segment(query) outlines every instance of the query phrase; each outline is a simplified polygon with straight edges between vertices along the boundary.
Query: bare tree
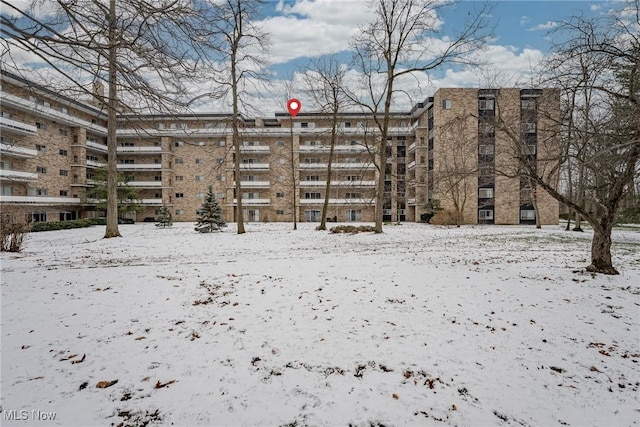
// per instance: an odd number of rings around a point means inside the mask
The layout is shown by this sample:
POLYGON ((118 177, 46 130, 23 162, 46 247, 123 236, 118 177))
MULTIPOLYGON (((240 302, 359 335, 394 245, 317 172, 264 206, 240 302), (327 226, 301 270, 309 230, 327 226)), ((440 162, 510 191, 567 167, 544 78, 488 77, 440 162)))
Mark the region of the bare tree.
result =
POLYGON ((331 116, 331 131, 329 151, 327 165, 327 179, 325 187, 325 194, 320 223, 316 230, 326 230, 326 221, 330 196, 332 173, 332 163, 334 156, 334 151, 338 136, 338 115, 347 108, 349 101, 345 94, 346 68, 340 63, 335 55, 330 55, 312 61, 303 77, 304 85, 317 110, 331 116))
MULTIPOLYGON (((640 42, 637 30, 640 20, 637 0, 627 2, 617 13, 593 19, 575 17, 560 26, 556 38, 562 30, 570 36, 555 47, 556 52, 546 64, 546 71, 554 76, 553 80, 571 101, 566 102, 571 129, 564 128, 561 134, 549 131, 549 143, 556 143, 556 150, 547 150, 548 156, 533 163, 523 153, 518 156, 520 172, 559 201, 571 208, 592 226, 594 232, 591 248, 591 264, 587 267, 588 271, 610 274, 618 274, 611 257, 612 231, 622 201, 632 190, 634 180, 638 179, 640 152, 640 42), (579 171, 584 182, 572 196, 563 193, 556 186, 558 171, 568 158, 579 171), (584 69, 576 64, 592 64, 584 69), (580 100, 575 93, 584 95, 580 100)), ((502 123, 503 128, 513 141, 521 141, 520 133, 502 123)), ((551 127, 557 128, 558 124, 550 120, 551 127)))
POLYGON ((202 67, 206 52, 198 43, 202 35, 206 34, 210 7, 196 9, 194 3, 177 0, 159 3, 151 0, 110 1, 34 0, 24 10, 5 0, 0 0, 4 10, 0 18, 3 50, 3 64, 10 64, 14 53, 21 50, 34 55, 67 79, 74 91, 97 97, 101 106, 107 110, 108 171, 107 218, 105 238, 120 236, 117 220, 116 135, 116 115, 125 112, 139 111, 143 109, 156 111, 188 104, 180 101, 180 95, 186 92, 184 86, 202 67), (104 96, 93 92, 91 83, 106 83, 109 92, 104 96))
POLYGON ((351 98, 372 115, 379 132, 379 138, 375 152, 377 160, 376 167, 379 174, 376 190, 375 223, 375 233, 382 233, 383 203, 387 139, 391 116, 392 101, 397 92, 395 84, 399 78, 416 73, 427 73, 443 65, 452 63, 465 64, 473 63, 469 55, 481 47, 489 35, 487 31, 487 17, 490 8, 486 3, 473 13, 469 12, 464 27, 439 43, 434 43, 433 37, 438 36, 441 29, 437 14, 454 5, 454 2, 435 0, 373 0, 371 8, 375 16, 374 21, 359 30, 358 34, 352 41, 355 65, 362 74, 361 93, 352 93, 351 98))
POLYGON ((477 130, 476 119, 471 115, 463 115, 454 118, 443 125, 441 129, 442 143, 440 147, 440 158, 434 172, 437 176, 437 186, 435 190, 441 195, 440 199, 443 203, 445 209, 453 207, 456 226, 465 223, 465 211, 468 195, 474 192, 478 186, 476 157, 477 149, 477 130))
POLYGON ((246 93, 247 89, 257 82, 263 81, 265 76, 261 73, 264 68, 264 56, 268 52, 269 38, 256 23, 259 16, 263 0, 224 0, 219 2, 212 2, 216 6, 214 15, 210 23, 215 39, 213 47, 222 66, 218 72, 214 73, 211 77, 216 84, 221 86, 226 95, 230 97, 232 109, 232 134, 234 150, 234 164, 237 206, 236 211, 237 233, 241 234, 245 233, 243 213, 240 162, 240 138, 239 129, 241 124, 240 115, 241 107, 248 108, 243 102, 243 97, 246 93))

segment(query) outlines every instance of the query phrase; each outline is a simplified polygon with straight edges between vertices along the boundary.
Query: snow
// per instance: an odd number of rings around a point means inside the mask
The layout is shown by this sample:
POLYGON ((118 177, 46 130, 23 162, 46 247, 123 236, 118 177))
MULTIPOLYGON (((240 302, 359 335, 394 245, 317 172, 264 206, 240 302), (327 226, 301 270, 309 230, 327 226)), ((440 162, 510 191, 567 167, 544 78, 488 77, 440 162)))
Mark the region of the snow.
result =
POLYGON ((151 224, 121 225, 122 238, 102 239, 104 227, 29 234, 22 254, 1 253, 1 425, 214 425, 218 426, 339 425, 525 425, 627 426, 640 424, 640 231, 615 230, 613 254, 619 276, 591 275, 584 270, 589 256, 591 234, 566 232, 559 227, 471 226, 449 228, 417 224, 387 225, 384 233, 348 235, 314 231, 315 224, 301 224, 295 232, 290 224, 247 224, 247 234, 237 235, 233 223, 222 233, 198 234, 192 224, 178 223, 164 230, 151 224), (111 387, 96 388, 98 381, 116 381, 111 387))

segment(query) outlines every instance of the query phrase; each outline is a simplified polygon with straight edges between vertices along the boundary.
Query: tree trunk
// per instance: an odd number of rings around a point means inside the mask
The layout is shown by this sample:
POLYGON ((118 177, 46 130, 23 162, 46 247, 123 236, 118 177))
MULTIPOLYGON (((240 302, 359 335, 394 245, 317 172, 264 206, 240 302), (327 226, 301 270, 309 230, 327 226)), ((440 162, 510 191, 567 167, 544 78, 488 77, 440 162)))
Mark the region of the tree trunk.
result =
POLYGON ((292 115, 290 125, 290 143, 291 161, 290 165, 291 165, 292 192, 292 200, 293 230, 297 230, 297 205, 296 201, 297 195, 296 174, 294 145, 293 122, 293 117, 292 115))
POLYGON ((238 104, 236 60, 237 44, 232 47, 231 64, 232 90, 232 102, 233 114, 232 118, 234 151, 235 155, 234 162, 236 197, 237 202, 236 209, 237 234, 244 234, 245 232, 243 213, 242 198, 241 176, 240 171, 240 144, 238 116, 238 104))
POLYGON ((611 236, 613 225, 613 218, 610 219, 608 215, 603 218, 598 226, 594 228, 594 235, 592 241, 592 246, 591 250, 592 256, 591 264, 587 267, 587 271, 615 275, 620 274, 612 265, 611 249, 612 241, 611 236))
POLYGON ((317 228, 317 230, 326 230, 326 220, 328 213, 328 207, 330 194, 331 184, 331 174, 332 162, 335 145, 336 135, 337 115, 337 111, 334 109, 333 120, 331 138, 329 155, 327 169, 327 180, 325 188, 325 199, 323 205, 321 221, 320 225, 317 228))
POLYGON ((117 97, 117 88, 116 84, 117 74, 117 47, 116 32, 117 28, 116 7, 115 0, 110 0, 108 38, 109 36, 109 67, 108 72, 109 80, 107 136, 108 151, 107 194, 106 226, 104 238, 120 237, 118 226, 118 208, 117 185, 117 146, 116 135, 117 125, 116 121, 117 97))

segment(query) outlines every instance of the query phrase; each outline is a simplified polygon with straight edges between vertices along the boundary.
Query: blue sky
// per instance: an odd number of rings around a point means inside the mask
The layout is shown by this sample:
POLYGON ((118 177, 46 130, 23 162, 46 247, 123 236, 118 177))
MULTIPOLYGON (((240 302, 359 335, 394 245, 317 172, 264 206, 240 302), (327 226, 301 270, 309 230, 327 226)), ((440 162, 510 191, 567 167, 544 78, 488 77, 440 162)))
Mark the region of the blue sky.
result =
MULTIPOLYGON (((500 81, 514 85, 519 84, 549 51, 551 47, 550 31, 558 22, 580 14, 589 17, 605 13, 617 4, 613 1, 494 1, 490 20, 495 26, 495 37, 485 54, 492 63, 489 70, 482 73, 445 67, 429 75, 429 88, 423 87, 413 100, 432 94, 438 87, 481 86, 488 73, 500 75, 500 81)), ((371 17, 367 15, 366 0, 282 0, 268 2, 265 6, 264 28, 271 34, 272 44, 270 56, 273 63, 271 68, 275 75, 275 81, 295 79, 295 73, 301 71, 311 58, 327 52, 342 52, 341 58, 349 62, 348 42, 352 34, 371 17)), ((468 11, 481 6, 481 1, 462 1, 442 17, 444 34, 461 25, 468 11)))

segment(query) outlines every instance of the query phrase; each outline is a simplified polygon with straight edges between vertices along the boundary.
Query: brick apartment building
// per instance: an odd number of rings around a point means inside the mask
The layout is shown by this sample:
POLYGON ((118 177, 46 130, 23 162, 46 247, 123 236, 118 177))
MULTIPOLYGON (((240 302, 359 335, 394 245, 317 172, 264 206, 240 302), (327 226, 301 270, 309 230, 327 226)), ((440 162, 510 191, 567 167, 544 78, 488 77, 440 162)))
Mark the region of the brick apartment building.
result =
MULTIPOLYGON (((292 221, 294 200, 299 221, 319 222, 326 186, 331 123, 329 115, 303 112, 293 119, 287 113, 277 113, 274 118, 241 118, 241 194, 235 191, 234 158, 230 114, 200 113, 181 116, 120 116, 118 124, 118 170, 129 177, 129 185, 137 189, 143 211, 130 215, 137 221, 152 220, 162 205, 169 206, 175 221, 194 221, 210 184, 229 222, 235 221, 237 198, 241 196, 245 221, 292 221)), ((419 221, 428 200, 437 198, 446 209, 461 208, 466 223, 529 224, 536 220, 531 201, 533 190, 526 180, 503 172, 517 169, 513 151, 524 148, 532 162, 555 150, 554 124, 559 112, 559 94, 550 90, 497 89, 442 89, 410 111, 393 113, 388 137, 383 214, 386 221, 419 221)), ((106 112, 91 103, 74 100, 2 70, 0 131, 1 135, 0 206, 4 215, 26 215, 30 221, 59 221, 100 215, 86 191, 94 185, 97 169, 107 162, 106 112)), ((375 185, 379 175, 371 154, 378 134, 371 115, 344 112, 338 124, 338 141, 333 154, 328 217, 342 221, 373 222, 375 205, 375 185)), ((542 191, 536 195, 542 224, 558 224, 558 203, 542 191)))

